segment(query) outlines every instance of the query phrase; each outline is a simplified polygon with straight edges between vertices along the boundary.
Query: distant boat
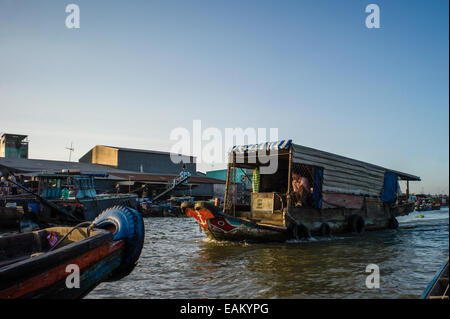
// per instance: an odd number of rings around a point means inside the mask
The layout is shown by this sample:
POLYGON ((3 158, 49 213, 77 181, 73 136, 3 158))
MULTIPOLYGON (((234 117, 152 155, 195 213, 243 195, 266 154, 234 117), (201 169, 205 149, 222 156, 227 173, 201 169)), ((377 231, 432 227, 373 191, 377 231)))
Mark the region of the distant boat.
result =
POLYGON ((86 222, 74 227, 58 227, 48 228, 37 231, 12 235, 0 238, 0 299, 23 298, 48 298, 69 299, 82 298, 103 281, 117 280, 127 275, 133 270, 140 255, 144 239, 144 227, 142 218, 136 210, 122 206, 116 206, 106 210, 91 223, 86 222), (69 287, 66 282, 75 269, 67 266, 75 266, 79 271, 79 286, 69 287))
POLYGON ((429 284, 424 293, 421 299, 449 299, 449 278, 448 259, 441 267, 433 279, 429 284))
POLYGON ((440 203, 435 203, 431 205, 431 209, 434 210, 440 210, 441 208, 441 207, 440 203))

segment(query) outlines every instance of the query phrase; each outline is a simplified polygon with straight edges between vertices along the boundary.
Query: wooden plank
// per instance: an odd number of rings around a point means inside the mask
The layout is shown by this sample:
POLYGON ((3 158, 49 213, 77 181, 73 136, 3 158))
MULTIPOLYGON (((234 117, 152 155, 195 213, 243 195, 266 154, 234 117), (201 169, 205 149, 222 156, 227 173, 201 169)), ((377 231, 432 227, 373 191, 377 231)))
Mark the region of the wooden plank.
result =
POLYGON ((364 201, 364 196, 347 194, 338 193, 334 193, 324 192, 322 195, 323 201, 322 208, 329 208, 342 207, 356 209, 361 209, 363 205, 364 201))
POLYGON ((376 192, 375 190, 371 190, 369 191, 365 189, 353 188, 341 186, 340 187, 330 186, 324 184, 322 188, 323 191, 332 192, 344 193, 349 194, 361 195, 378 196, 380 195, 380 192, 376 192))
POLYGON ((374 184, 383 184, 384 182, 384 175, 380 175, 379 177, 375 177, 367 175, 363 175, 355 173, 352 171, 343 171, 339 169, 328 169, 327 172, 328 176, 338 178, 348 178, 357 180, 367 182, 374 184))
POLYGON ((336 178, 332 176, 331 177, 328 175, 324 173, 324 179, 323 183, 332 186, 346 185, 354 187, 358 187, 365 188, 369 190, 381 190, 383 186, 383 184, 374 184, 372 183, 355 180, 354 179, 336 178))

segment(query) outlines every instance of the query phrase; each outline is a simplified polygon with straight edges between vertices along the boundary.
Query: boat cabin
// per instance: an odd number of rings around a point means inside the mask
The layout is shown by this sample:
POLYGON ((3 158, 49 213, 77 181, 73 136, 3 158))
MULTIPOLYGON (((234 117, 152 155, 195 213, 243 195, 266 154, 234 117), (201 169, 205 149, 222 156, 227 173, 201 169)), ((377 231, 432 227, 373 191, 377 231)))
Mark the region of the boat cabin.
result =
POLYGON ((87 198, 95 198, 97 195, 94 182, 94 177, 107 177, 107 174, 84 174, 77 170, 61 170, 63 171, 53 174, 41 174, 37 176, 39 184, 38 188, 40 196, 46 199, 74 198, 78 199, 87 198))

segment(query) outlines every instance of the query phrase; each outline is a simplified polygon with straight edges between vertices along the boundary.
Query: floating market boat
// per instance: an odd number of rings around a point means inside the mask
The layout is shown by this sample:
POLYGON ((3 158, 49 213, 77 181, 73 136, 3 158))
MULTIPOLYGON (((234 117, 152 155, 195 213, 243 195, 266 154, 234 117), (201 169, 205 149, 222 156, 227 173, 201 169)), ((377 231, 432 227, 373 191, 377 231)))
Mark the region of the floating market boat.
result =
POLYGON ((449 299, 449 276, 448 259, 441 267, 435 276, 426 289, 421 299, 449 299))
POLYGON ((356 160, 295 144, 291 140, 233 147, 228 168, 223 210, 200 202, 193 206, 185 203, 182 207, 183 213, 196 219, 209 237, 216 240, 247 241, 283 241, 294 238, 298 239, 349 232, 361 233, 366 230, 393 229, 398 227, 397 216, 407 215, 414 210, 414 202, 402 202, 398 199, 399 181, 406 181, 406 198, 409 198, 409 181, 420 181, 419 177, 356 160), (235 177, 238 173, 247 177, 239 183, 235 177))
POLYGON ((121 279, 133 270, 140 255, 144 239, 144 227, 142 218, 136 210, 122 206, 116 206, 106 210, 91 223, 85 222, 74 227, 54 227, 31 232, 12 235, 0 238, 0 299, 19 298, 66 298, 70 299, 83 297, 103 281, 111 281, 121 279), (76 280, 68 277, 74 275, 77 269, 79 277, 78 286, 76 280))
POLYGON ((431 206, 431 210, 440 210, 441 208, 441 207, 440 203, 433 203, 431 206))
POLYGON ((19 184, 15 184, 28 194, 25 196, 8 200, 14 201, 19 205, 27 212, 33 210, 33 216, 39 224, 56 225, 74 225, 84 221, 93 221, 103 210, 116 205, 121 205, 137 209, 137 194, 97 194, 94 184, 94 177, 107 177, 107 174, 84 174, 77 170, 62 170, 61 172, 50 174, 41 174, 36 176, 38 183, 38 191, 35 193, 19 184), (32 205, 34 209, 29 209, 32 205))

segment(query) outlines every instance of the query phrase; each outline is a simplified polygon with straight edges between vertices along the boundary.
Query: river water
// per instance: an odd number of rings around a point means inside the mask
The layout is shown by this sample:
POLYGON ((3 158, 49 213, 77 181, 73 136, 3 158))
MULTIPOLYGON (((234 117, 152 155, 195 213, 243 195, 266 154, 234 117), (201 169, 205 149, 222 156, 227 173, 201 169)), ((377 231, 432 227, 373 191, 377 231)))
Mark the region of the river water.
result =
POLYGON ((138 265, 130 275, 119 281, 101 284, 85 298, 420 298, 428 284, 449 254, 449 212, 447 207, 439 211, 417 212, 398 218, 400 224, 399 229, 373 232, 367 232, 361 236, 355 235, 340 236, 329 239, 313 239, 309 241, 291 241, 284 243, 257 244, 218 242, 209 240, 193 218, 151 218, 145 220, 146 234, 145 244, 138 265), (366 288, 366 267, 370 264, 377 264, 380 272, 380 288, 366 288))

